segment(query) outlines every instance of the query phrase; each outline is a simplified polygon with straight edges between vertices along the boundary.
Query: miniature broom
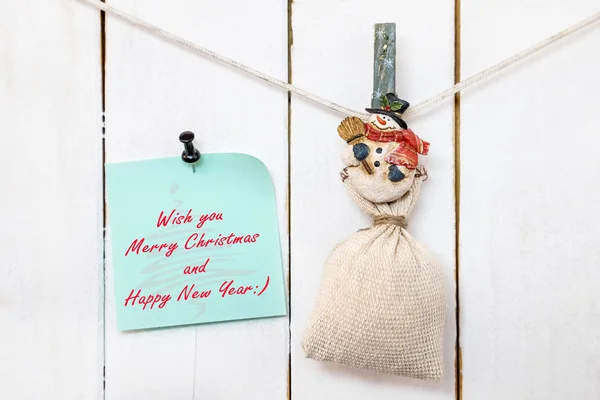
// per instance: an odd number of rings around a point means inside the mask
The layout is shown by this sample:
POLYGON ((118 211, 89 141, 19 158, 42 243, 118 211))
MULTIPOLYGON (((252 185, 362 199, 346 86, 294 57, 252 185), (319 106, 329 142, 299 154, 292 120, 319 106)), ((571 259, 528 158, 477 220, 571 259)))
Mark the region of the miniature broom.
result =
MULTIPOLYGON (((359 139, 364 138, 365 132, 365 123, 361 119, 357 117, 352 116, 344 119, 340 124, 337 129, 339 136, 351 145, 359 140, 359 139)), ((365 158, 361 162, 365 170, 369 175, 373 175, 373 170, 365 158)))

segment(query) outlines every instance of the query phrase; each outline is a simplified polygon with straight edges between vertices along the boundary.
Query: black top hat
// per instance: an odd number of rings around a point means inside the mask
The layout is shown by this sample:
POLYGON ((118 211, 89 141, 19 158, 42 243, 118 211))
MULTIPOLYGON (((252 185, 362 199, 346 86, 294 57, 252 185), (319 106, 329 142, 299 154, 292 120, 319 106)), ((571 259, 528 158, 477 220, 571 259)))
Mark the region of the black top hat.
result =
POLYGON ((366 111, 372 114, 382 114, 390 116, 393 119, 404 129, 408 127, 405 121, 400 116, 409 108, 410 104, 406 101, 399 98, 393 93, 388 93, 381 97, 381 109, 366 108, 366 111))

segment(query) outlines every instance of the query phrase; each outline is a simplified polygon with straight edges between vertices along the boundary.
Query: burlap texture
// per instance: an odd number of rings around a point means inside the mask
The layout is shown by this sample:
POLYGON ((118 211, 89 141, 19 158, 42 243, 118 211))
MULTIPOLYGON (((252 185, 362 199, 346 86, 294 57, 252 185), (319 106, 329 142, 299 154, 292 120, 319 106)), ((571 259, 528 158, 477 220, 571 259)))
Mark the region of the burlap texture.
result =
MULTIPOLYGON (((444 285, 442 272, 430 252, 414 239, 400 223, 381 223, 355 233, 335 248, 326 263, 318 299, 302 343, 305 355, 317 360, 338 362, 360 368, 427 380, 439 380, 442 373, 442 337, 445 309, 444 285)), ((394 202, 377 204, 364 199, 350 184, 346 185, 360 208, 373 218, 383 215, 407 218, 417 199, 421 181, 418 177, 404 196, 394 202)))

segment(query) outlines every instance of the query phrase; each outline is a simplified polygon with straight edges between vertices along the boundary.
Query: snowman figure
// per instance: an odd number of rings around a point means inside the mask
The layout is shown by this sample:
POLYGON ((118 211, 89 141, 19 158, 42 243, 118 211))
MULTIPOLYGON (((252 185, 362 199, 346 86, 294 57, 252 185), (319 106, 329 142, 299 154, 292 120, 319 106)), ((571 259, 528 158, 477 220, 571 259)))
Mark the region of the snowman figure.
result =
POLYGON ((423 174, 418 167, 418 155, 427 154, 429 146, 409 129, 400 116, 410 105, 391 93, 382 98, 382 109, 366 109, 370 114, 366 122, 356 117, 348 117, 338 126, 338 133, 348 143, 342 157, 347 166, 342 173, 342 178, 351 196, 359 208, 372 219, 371 225, 355 232, 335 247, 325 264, 321 286, 313 313, 307 325, 302 344, 305 355, 316 360, 342 363, 355 367, 428 380, 439 380, 442 372, 443 354, 443 329, 446 312, 444 285, 444 275, 433 255, 408 232, 408 218, 418 199, 423 174))
POLYGON ((349 185, 364 198, 374 203, 383 203, 393 201, 399 198, 409 190, 416 176, 421 175, 417 168, 419 154, 426 155, 429 149, 429 143, 422 140, 411 130, 400 116, 409 108, 409 103, 399 98, 393 93, 389 93, 381 98, 381 109, 366 108, 370 115, 369 120, 365 123, 356 117, 348 117, 338 126, 338 134, 349 143, 342 153, 342 160, 346 166, 341 175, 344 182, 349 185))

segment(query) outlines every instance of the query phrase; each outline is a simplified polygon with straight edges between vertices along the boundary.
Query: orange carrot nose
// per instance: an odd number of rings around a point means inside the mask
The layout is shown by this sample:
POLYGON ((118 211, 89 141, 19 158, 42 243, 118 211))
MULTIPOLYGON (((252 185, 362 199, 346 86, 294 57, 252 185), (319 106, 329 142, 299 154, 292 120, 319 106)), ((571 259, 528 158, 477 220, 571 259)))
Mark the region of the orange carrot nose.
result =
POLYGON ((386 125, 387 123, 386 121, 378 116, 376 116, 377 121, 382 125, 386 125))

